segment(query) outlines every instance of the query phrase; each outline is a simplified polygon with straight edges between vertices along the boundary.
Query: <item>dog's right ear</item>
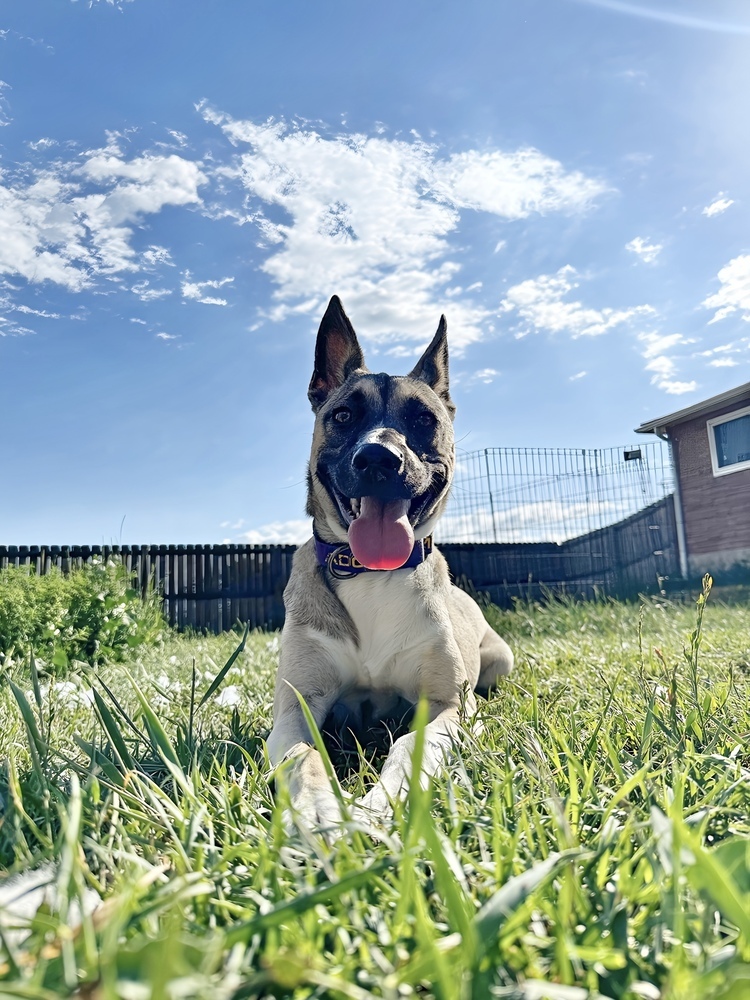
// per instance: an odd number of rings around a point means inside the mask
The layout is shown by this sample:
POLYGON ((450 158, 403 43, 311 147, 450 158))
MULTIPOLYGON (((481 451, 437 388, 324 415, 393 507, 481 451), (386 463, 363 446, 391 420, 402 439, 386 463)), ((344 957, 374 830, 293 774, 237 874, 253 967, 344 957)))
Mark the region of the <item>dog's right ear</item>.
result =
POLYGON ((364 357, 353 328, 343 309, 340 299, 334 295, 329 303, 318 330, 315 352, 315 365, 308 391, 308 397, 315 412, 319 409, 332 391, 340 386, 353 373, 357 371, 364 373, 368 371, 364 362, 364 357))

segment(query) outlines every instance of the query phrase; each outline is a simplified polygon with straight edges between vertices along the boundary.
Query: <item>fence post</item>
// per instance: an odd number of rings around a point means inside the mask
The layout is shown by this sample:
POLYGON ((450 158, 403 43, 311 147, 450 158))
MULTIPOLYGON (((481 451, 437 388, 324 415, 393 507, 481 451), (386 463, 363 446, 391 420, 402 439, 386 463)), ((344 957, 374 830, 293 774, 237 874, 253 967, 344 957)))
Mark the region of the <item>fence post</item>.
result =
POLYGON ((492 523, 493 541, 497 543, 497 531, 495 519, 494 500, 492 490, 488 456, 489 449, 485 449, 484 452, 486 473, 487 477, 487 486, 490 510, 492 523))

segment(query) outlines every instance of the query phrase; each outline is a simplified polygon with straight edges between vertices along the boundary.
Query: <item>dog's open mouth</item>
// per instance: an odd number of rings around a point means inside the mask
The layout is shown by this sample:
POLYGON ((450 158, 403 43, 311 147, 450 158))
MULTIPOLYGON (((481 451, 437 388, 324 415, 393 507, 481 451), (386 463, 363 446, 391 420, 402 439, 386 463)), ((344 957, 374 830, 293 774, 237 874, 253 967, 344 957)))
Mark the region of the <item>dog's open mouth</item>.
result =
POLYGON ((370 569, 391 570, 399 568, 408 561, 414 545, 414 528, 434 498, 433 491, 429 491, 413 499, 384 500, 376 497, 348 498, 336 496, 340 510, 348 526, 348 541, 353 554, 357 560, 370 569))

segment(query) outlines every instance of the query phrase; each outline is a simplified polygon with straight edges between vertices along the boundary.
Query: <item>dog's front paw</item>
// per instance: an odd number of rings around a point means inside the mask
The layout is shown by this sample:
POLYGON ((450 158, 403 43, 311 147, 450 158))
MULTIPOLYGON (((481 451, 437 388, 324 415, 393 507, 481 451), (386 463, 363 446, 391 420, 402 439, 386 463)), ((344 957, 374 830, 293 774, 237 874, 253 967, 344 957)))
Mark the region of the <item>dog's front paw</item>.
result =
POLYGON ((339 798, 330 790, 307 791, 293 802, 293 809, 285 816, 287 828, 302 824, 307 828, 323 834, 330 840, 336 839, 341 835, 344 818, 339 798))
POLYGON ((366 824, 389 825, 393 814, 393 807, 382 784, 377 783, 355 805, 353 813, 354 818, 359 820, 366 824))

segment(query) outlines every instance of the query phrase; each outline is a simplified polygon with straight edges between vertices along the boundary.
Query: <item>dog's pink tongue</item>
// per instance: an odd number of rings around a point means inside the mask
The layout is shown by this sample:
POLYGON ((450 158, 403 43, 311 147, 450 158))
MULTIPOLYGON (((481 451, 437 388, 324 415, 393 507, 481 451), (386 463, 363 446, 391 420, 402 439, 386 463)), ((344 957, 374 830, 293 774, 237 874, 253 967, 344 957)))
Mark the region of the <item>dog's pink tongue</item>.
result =
POLYGON ((373 497, 363 497, 361 501, 360 514, 350 525, 348 533, 349 544, 356 559, 369 569, 390 570, 399 568, 409 559, 414 543, 414 533, 408 518, 409 500, 385 502, 373 497))

